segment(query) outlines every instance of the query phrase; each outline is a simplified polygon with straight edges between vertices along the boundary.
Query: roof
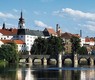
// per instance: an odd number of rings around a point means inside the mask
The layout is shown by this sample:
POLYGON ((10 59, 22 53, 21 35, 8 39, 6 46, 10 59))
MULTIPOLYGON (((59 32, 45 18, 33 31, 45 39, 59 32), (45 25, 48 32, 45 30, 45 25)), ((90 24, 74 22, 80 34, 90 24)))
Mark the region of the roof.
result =
POLYGON ((69 39, 72 37, 72 34, 67 32, 63 33, 61 35, 62 38, 69 39))
POLYGON ((43 31, 35 30, 23 29, 18 29, 18 30, 17 34, 20 35, 29 35, 40 36, 44 36, 43 31))
POLYGON ((21 40, 0 40, 1 41, 5 44, 12 43, 21 44, 25 44, 25 42, 21 40))
POLYGON ((54 30, 53 28, 46 28, 44 29, 44 33, 47 37, 48 36, 52 34, 53 35, 57 35, 57 34, 54 30))
POLYGON ((19 44, 25 44, 25 42, 21 40, 14 40, 14 43, 19 44))
POLYGON ((73 36, 80 38, 78 37, 81 37, 77 34, 73 34, 66 32, 64 33, 62 33, 61 36, 62 38, 69 39, 73 36))
POLYGON ((86 37, 85 40, 85 42, 95 42, 94 38, 92 38, 86 37))
POLYGON ((17 29, 0 29, 0 33, 2 33, 4 35, 16 35, 17 33, 17 29))

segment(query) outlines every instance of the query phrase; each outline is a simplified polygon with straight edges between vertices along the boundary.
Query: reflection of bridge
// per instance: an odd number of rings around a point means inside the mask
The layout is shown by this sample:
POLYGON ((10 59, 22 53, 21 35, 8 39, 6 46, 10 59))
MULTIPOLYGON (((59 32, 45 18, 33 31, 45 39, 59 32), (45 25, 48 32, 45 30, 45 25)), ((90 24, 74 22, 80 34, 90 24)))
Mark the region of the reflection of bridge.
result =
POLYGON ((57 62, 62 62, 63 65, 65 60, 66 59, 70 59, 71 60, 73 65, 77 65, 80 64, 81 59, 85 59, 87 61, 88 65, 94 65, 95 63, 95 56, 93 55, 60 55, 62 56, 56 55, 24 55, 20 56, 20 59, 26 59, 26 61, 31 61, 33 64, 36 59, 40 59, 43 65, 45 62, 46 64, 50 62, 51 59, 55 59, 57 64, 59 63, 57 62))

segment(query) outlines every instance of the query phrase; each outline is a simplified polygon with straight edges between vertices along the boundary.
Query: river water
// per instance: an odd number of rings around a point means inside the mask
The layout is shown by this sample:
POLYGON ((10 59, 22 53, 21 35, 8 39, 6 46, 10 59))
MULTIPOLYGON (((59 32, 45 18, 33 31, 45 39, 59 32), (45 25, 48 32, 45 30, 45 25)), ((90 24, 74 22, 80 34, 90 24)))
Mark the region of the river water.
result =
POLYGON ((72 67, 69 65, 70 66, 65 66, 51 65, 45 66, 38 64, 33 65, 29 64, 26 64, 22 63, 24 64, 20 64, 18 65, 12 64, 4 66, 0 66, 0 80, 95 80, 95 67, 93 66, 86 66, 88 65, 84 66, 72 67))

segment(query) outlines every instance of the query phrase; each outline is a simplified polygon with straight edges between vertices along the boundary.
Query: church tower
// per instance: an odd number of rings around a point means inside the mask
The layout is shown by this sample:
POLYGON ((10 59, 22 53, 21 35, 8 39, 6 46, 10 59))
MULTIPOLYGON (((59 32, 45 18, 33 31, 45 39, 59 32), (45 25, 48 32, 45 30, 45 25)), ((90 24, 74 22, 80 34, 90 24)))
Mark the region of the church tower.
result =
POLYGON ((19 19, 18 25, 18 29, 24 29, 25 25, 25 21, 24 20, 22 10, 21 12, 21 17, 19 19))

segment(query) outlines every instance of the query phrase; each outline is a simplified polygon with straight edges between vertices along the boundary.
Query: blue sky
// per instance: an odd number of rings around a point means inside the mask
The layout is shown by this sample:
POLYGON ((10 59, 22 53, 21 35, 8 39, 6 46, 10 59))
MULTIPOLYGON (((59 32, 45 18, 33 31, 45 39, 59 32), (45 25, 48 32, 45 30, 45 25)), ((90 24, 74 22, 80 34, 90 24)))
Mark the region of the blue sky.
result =
POLYGON ((83 36, 83 37, 88 36, 93 37, 91 36, 95 37, 95 0, 2 0, 0 3, 0 26, 1 28, 4 21, 6 23, 6 27, 12 27, 17 28, 18 26, 18 18, 19 20, 21 9, 23 12, 23 16, 25 20, 26 29, 27 28, 35 30, 44 30, 45 27, 53 27, 51 28, 56 29, 56 24, 59 24, 61 29, 62 29, 62 32, 68 32, 76 34, 79 34, 79 31, 82 30, 83 36))

